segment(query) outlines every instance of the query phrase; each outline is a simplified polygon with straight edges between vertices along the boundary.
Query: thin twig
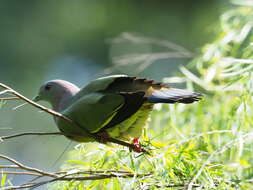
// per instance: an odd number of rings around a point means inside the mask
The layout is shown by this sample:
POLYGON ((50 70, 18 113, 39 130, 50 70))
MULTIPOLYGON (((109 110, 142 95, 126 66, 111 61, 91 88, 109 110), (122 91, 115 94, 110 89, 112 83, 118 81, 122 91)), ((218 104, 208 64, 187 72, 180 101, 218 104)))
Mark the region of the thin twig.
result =
MULTIPOLYGON (((52 173, 45 172, 25 165, 7 156, 0 154, 0 157, 11 162, 15 164, 13 167, 13 165, 5 165, 1 167, 6 168, 12 168, 17 165, 20 169, 26 170, 24 172, 14 171, 2 171, 3 174, 22 175, 27 175, 36 176, 32 181, 28 181, 28 182, 21 185, 13 186, 9 186, 1 188, 1 190, 7 190, 22 189, 29 188, 33 189, 46 184, 58 181, 80 181, 95 180, 99 180, 113 178, 128 178, 135 177, 140 178, 147 177, 152 175, 151 173, 145 174, 137 174, 122 170, 99 170, 91 171, 93 170, 83 171, 77 171, 72 173, 64 171, 63 171, 52 173), (35 182, 42 177, 50 177, 51 179, 39 182, 35 182), (86 175, 88 174, 90 176, 79 176, 82 175, 86 175)), ((168 184, 164 186, 156 185, 155 186, 160 188, 165 187, 186 187, 190 184, 183 184, 179 183, 181 184, 168 184)), ((202 185, 196 184, 191 184, 193 188, 194 187, 199 187, 202 185)))
POLYGON ((0 169, 6 169, 19 168, 17 165, 0 165, 0 169))
POLYGON ((7 160, 10 162, 14 163, 16 165, 21 169, 23 169, 27 171, 29 171, 41 174, 44 176, 55 177, 53 178, 58 177, 58 175, 51 173, 43 171, 39 169, 30 167, 23 164, 5 155, 1 154, 0 153, 0 158, 7 160))
MULTIPOLYGON (((80 171, 77 173, 84 174, 93 174, 97 173, 99 174, 114 173, 122 173, 122 174, 126 173, 130 173, 129 171, 121 170, 90 170, 86 171, 80 171)), ((66 174, 69 172, 65 171, 62 171, 58 172, 55 173, 59 174, 66 174)))
POLYGON ((25 133, 20 133, 6 136, 2 136, 0 137, 0 141, 3 140, 9 139, 22 136, 27 136, 36 135, 40 136, 51 135, 64 135, 60 132, 23 132, 25 133))
MULTIPOLYGON (((188 186, 188 184, 180 183, 178 184, 171 184, 159 185, 155 185, 155 187, 160 188, 165 188, 174 187, 172 188, 180 187, 184 187, 184 188, 188 186)), ((201 187, 201 185, 199 184, 192 184, 192 187, 201 187)))
POLYGON ((9 100, 22 100, 20 98, 16 97, 4 97, 0 98, 0 100, 4 101, 9 100))
POLYGON ((165 40, 163 40, 155 38, 145 37, 141 36, 126 32, 124 32, 118 37, 110 41, 113 43, 118 43, 124 41, 135 43, 149 44, 153 44, 167 48, 182 53, 183 55, 190 56, 190 55, 193 56, 193 53, 181 46, 172 42, 165 40))
POLYGON ((119 177, 117 178, 122 178, 139 177, 143 177, 152 175, 150 174, 136 174, 129 173, 125 174, 103 174, 87 176, 69 176, 67 175, 52 179, 53 180, 48 180, 40 182, 32 186, 32 188, 35 188, 40 186, 43 185, 54 182, 59 181, 79 181, 96 180, 100 180, 105 179, 119 177))
POLYGON ((8 93, 11 93, 11 90, 7 89, 6 90, 0 91, 0 95, 8 93))
POLYGON ((38 176, 42 176, 44 175, 36 173, 30 172, 26 172, 12 171, 1 171, 1 174, 12 175, 27 175, 38 176))
POLYGON ((15 164, 16 165, 0 165, 3 169, 16 168, 21 169, 26 171, 4 171, 0 172, 3 174, 22 175, 29 175, 36 176, 33 180, 21 185, 15 186, 10 186, 2 188, 1 190, 17 189, 28 188, 33 188, 49 183, 57 181, 69 181, 73 180, 76 181, 93 180, 97 180, 111 178, 118 177, 122 178, 135 177, 143 177, 152 175, 150 174, 137 174, 131 173, 127 171, 121 170, 100 170, 94 171, 90 170, 86 171, 79 171, 71 173, 69 172, 64 172, 66 171, 51 173, 47 172, 34 168, 25 165, 5 155, 1 154, 0 153, 0 158, 4 159, 15 164), (40 182, 35 181, 42 177, 49 177, 53 179, 51 179, 40 182), (91 176, 79 176, 82 175, 86 175, 88 174, 91 176))
POLYGON ((15 186, 10 186, 1 188, 1 190, 10 190, 21 189, 30 188, 34 186, 34 184, 27 184, 23 185, 15 186))
MULTIPOLYGON (((63 172, 48 173, 37 169, 26 166, 15 160, 8 157, 9 156, 1 155, 0 153, 0 157, 14 163, 18 166, 19 166, 19 169, 23 169, 27 171, 24 172, 2 171, 2 174, 24 175, 32 175, 37 177, 33 179, 33 180, 21 185, 13 186, 8 186, 1 189, 2 190, 20 189, 27 188, 34 188, 50 183, 58 181, 77 181, 94 180, 98 180, 110 178, 114 178, 116 177, 120 178, 139 177, 143 177, 152 175, 150 174, 136 174, 121 170, 107 170, 103 171, 103 170, 94 171, 88 170, 90 171, 79 171, 71 173, 63 172), (53 179, 46 180, 41 182, 36 182, 36 180, 40 178, 45 176, 53 178, 53 179), (81 176, 79 175, 84 175, 86 174, 90 174, 90 176, 81 176)), ((6 167, 7 168, 8 164, 6 167)))

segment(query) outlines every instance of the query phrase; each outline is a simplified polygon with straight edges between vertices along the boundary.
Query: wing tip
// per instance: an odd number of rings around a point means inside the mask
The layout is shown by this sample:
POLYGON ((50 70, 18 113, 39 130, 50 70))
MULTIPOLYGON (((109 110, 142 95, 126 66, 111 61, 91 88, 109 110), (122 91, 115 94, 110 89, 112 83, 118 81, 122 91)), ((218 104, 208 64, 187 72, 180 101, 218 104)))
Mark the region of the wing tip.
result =
POLYGON ((169 89, 171 90, 163 91, 157 91, 147 98, 147 101, 151 103, 180 103, 189 104, 194 102, 199 101, 203 98, 203 94, 197 92, 193 92, 185 90, 177 89, 169 89))

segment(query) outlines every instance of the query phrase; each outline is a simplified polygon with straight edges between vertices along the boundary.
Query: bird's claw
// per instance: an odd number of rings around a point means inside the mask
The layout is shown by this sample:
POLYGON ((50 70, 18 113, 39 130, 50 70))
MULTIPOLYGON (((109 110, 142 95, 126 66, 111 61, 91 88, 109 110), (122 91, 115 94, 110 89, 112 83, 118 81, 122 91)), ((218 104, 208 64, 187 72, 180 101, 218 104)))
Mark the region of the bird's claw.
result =
POLYGON ((133 149, 134 151, 139 153, 144 151, 144 149, 141 145, 138 138, 134 138, 133 141, 133 149))
POLYGON ((103 131, 96 134, 99 136, 98 141, 101 143, 106 144, 108 142, 109 136, 107 132, 103 131))

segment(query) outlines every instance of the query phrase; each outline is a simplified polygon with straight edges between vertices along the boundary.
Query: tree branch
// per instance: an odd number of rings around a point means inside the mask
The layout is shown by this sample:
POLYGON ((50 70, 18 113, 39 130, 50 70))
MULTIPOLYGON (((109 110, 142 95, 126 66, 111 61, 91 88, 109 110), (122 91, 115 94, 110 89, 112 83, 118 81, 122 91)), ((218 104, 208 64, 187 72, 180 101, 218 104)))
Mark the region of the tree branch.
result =
POLYGON ((5 171, 1 172, 2 174, 11 175, 28 175, 37 176, 41 176, 43 175, 31 172, 26 172, 12 171, 5 171))
POLYGON ((60 132, 23 132, 25 133, 21 133, 5 136, 0 136, 0 142, 2 139, 2 141, 4 140, 13 138, 23 136, 27 136, 36 135, 40 136, 51 135, 64 135, 60 132))
POLYGON ((43 171, 36 168, 29 167, 9 157, 5 155, 1 154, 0 153, 0 158, 1 158, 13 163, 19 167, 19 169, 22 169, 28 171, 34 172, 40 174, 44 176, 54 177, 58 177, 58 175, 52 173, 46 172, 43 171))
POLYGON ((51 173, 43 171, 39 169, 30 167, 19 162, 5 155, 1 154, 0 153, 0 158, 1 158, 15 164, 16 165, 1 165, 0 168, 7 169, 13 168, 18 169, 25 170, 23 171, 1 171, 2 174, 23 175, 28 175, 35 176, 35 178, 31 181, 29 181, 21 185, 13 186, 9 186, 1 188, 1 190, 21 189, 24 188, 34 188, 50 183, 57 181, 76 181, 95 180, 99 180, 103 179, 119 177, 120 178, 141 177, 149 176, 152 174, 137 174, 122 170, 100 170, 94 171, 90 170, 86 171, 81 171, 81 170, 74 172, 70 173, 70 172, 63 171, 51 173), (47 180, 41 182, 37 182, 38 178, 39 179, 43 177, 47 177, 52 178, 47 180), (89 175, 87 176, 82 176, 84 175, 89 175))
POLYGON ((2 168, 6 169, 6 168, 10 169, 15 168, 20 168, 18 166, 14 165, 0 165, 0 169, 4 169, 2 168))
POLYGON ((11 100, 22 100, 20 98, 16 97, 4 97, 0 98, 0 100, 4 101, 11 100))

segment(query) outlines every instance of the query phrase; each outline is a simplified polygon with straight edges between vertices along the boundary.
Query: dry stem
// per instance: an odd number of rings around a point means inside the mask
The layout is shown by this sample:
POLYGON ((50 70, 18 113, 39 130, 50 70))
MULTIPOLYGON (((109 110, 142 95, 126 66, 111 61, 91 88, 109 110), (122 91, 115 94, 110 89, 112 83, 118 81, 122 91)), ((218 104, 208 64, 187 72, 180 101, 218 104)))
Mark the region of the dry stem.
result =
POLYGON ((151 175, 149 174, 137 174, 131 173, 127 171, 121 170, 100 170, 94 171, 90 170, 86 171, 81 171, 71 172, 73 173, 63 171, 51 173, 36 168, 30 167, 24 164, 20 163, 20 162, 0 153, 0 158, 1 158, 10 162, 14 164, 15 165, 1 165, 0 168, 5 169, 11 169, 13 168, 23 170, 25 171, 1 171, 1 174, 18 175, 28 175, 36 177, 32 180, 25 183, 21 185, 2 187, 1 190, 23 189, 24 188, 35 188, 52 182, 59 181, 78 181, 93 180, 97 180, 109 178, 113 178, 117 177, 120 178, 139 177, 143 177, 151 175), (41 182, 37 182, 38 179, 44 178, 45 177, 51 178, 41 182))

